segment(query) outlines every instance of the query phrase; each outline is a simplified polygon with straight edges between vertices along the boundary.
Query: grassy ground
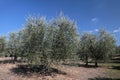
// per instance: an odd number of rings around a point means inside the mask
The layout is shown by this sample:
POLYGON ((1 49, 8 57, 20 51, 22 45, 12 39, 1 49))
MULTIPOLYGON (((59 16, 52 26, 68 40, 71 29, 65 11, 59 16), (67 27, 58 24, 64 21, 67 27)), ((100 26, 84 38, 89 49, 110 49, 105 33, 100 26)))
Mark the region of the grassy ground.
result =
POLYGON ((0 58, 0 80, 120 80, 120 63, 99 63, 100 67, 96 68, 93 66, 91 65, 94 65, 90 63, 91 66, 87 67, 84 66, 84 63, 72 63, 64 64, 57 66, 53 66, 54 70, 53 68, 54 73, 51 75, 43 75, 40 73, 32 70, 32 68, 30 68, 26 67, 28 68, 21 67, 21 69, 18 65, 22 64, 18 62, 19 63, 13 64, 12 61, 11 62, 10 58, 0 58))

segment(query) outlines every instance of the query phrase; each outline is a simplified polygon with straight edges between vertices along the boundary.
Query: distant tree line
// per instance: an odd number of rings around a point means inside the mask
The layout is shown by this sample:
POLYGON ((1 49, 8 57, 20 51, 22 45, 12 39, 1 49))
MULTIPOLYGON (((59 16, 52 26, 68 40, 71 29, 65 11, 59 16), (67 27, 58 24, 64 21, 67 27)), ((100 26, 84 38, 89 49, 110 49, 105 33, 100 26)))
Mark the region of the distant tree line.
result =
POLYGON ((29 17, 26 22, 23 29, 16 33, 10 33, 9 38, 7 39, 3 36, 0 37, 0 53, 4 53, 6 56, 10 56, 14 58, 13 59, 15 62, 18 58, 19 57, 24 60, 29 64, 39 66, 39 65, 43 65, 45 68, 49 68, 51 64, 55 64, 60 62, 72 59, 76 56, 84 61, 85 61, 87 67, 89 59, 92 59, 95 63, 96 68, 99 65, 97 64, 99 60, 106 60, 109 56, 111 54, 116 53, 114 52, 120 53, 120 47, 117 47, 116 44, 114 36, 105 30, 98 30, 100 31, 96 34, 88 33, 82 33, 80 36, 77 30, 77 26, 76 23, 63 15, 58 16, 60 17, 47 21, 43 16, 42 18, 36 17, 29 17))

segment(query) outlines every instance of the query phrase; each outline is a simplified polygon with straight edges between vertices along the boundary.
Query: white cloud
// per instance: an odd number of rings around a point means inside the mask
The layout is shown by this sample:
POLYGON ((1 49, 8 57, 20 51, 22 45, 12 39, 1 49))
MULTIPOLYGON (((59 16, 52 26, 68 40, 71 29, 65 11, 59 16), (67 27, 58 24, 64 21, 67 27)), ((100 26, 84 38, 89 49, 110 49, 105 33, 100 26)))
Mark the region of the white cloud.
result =
POLYGON ((98 32, 100 30, 96 29, 94 31, 98 32))
POLYGON ((92 18, 91 21, 93 22, 97 22, 98 20, 98 18, 94 17, 96 18, 92 18))
POLYGON ((91 33, 100 31, 98 30, 100 29, 96 29, 87 31, 87 32, 91 33))
POLYGON ((113 34, 114 33, 120 32, 120 27, 117 29, 113 30, 113 34))

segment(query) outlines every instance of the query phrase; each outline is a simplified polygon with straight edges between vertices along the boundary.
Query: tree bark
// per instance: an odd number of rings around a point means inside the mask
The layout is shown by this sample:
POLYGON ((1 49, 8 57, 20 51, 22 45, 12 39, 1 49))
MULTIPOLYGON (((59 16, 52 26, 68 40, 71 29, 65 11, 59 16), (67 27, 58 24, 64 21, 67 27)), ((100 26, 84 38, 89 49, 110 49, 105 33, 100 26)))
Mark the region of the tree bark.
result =
POLYGON ((88 56, 86 54, 86 60, 85 58, 86 62, 85 66, 88 66, 88 56))
POLYGON ((95 62, 95 67, 98 67, 98 63, 96 59, 95 62))
POLYGON ((14 61, 17 61, 17 57, 18 56, 14 55, 14 61))

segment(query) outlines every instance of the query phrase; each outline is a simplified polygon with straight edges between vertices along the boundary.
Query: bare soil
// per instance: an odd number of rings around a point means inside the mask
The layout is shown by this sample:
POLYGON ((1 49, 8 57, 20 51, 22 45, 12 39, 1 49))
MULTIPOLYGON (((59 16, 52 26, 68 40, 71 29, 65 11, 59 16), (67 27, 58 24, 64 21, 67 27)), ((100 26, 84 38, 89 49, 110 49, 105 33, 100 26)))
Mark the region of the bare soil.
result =
POLYGON ((58 69, 66 73, 67 74, 60 74, 48 75, 44 76, 40 74, 36 73, 34 73, 31 75, 22 75, 14 73, 12 70, 13 69, 19 66, 16 66, 20 64, 21 63, 15 63, 15 64, 10 62, 10 58, 0 58, 0 80, 91 80, 92 78, 99 77, 110 77, 106 74, 108 71, 108 69, 106 68, 100 67, 96 68, 90 67, 89 68, 77 66, 73 66, 63 65, 57 66, 57 70, 58 69))

